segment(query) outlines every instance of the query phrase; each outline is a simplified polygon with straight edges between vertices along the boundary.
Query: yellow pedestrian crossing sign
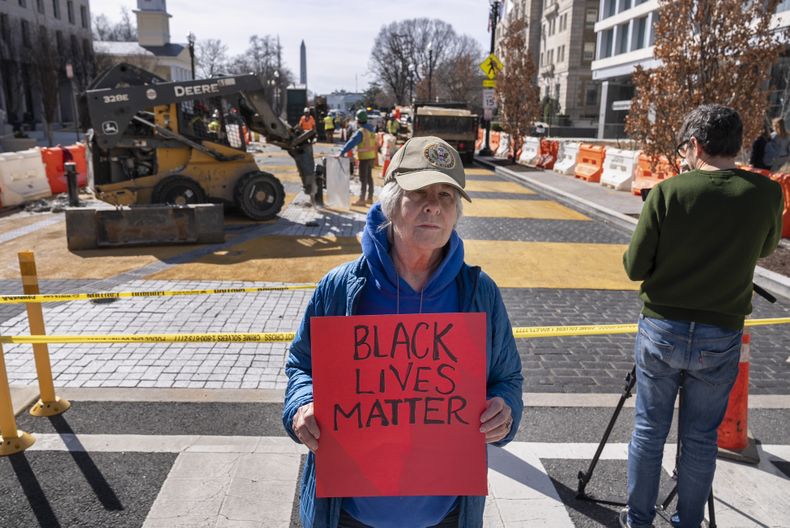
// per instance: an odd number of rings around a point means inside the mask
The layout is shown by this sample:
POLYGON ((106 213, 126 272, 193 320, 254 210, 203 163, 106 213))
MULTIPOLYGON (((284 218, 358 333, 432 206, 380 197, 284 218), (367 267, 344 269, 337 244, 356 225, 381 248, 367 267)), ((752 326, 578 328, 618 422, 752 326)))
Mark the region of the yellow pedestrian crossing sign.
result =
POLYGON ((495 79, 499 73, 503 70, 504 66, 498 57, 492 52, 479 66, 489 79, 495 79))

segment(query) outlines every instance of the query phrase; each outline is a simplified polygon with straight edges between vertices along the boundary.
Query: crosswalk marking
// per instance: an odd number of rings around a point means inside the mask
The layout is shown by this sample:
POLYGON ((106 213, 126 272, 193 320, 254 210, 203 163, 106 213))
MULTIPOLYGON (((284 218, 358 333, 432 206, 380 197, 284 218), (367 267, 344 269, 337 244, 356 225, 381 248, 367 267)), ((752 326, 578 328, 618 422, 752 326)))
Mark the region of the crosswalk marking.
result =
MULTIPOLYGON (((308 450, 285 437, 274 437, 179 435, 110 435, 36 434, 37 442, 28 450, 35 451, 143 452, 180 453, 146 519, 145 528, 241 525, 274 527, 289 526, 300 461, 308 450)), ((513 442, 503 449, 489 447, 489 490, 485 518, 485 528, 532 526, 570 527, 574 525, 542 464, 541 459, 579 460, 579 469, 584 469, 597 448, 597 443, 565 443, 513 442)), ((714 485, 717 519, 721 526, 781 526, 790 516, 790 481, 772 462, 790 461, 790 445, 761 445, 761 463, 756 467, 719 460, 714 485)), ((627 443, 611 443, 602 452, 601 460, 627 460, 627 443)), ((664 450, 664 470, 671 475, 675 457, 675 445, 670 443, 664 450)))

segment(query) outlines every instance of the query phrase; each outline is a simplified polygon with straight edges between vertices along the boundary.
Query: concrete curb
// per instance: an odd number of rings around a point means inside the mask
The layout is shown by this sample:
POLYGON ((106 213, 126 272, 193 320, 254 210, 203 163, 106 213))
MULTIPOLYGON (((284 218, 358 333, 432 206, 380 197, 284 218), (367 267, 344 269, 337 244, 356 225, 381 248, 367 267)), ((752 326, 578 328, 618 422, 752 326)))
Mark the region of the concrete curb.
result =
MULTIPOLYGON (((634 231, 637 224, 636 219, 572 194, 550 186, 531 178, 526 173, 519 173, 484 160, 476 159, 477 163, 492 170, 497 174, 523 183, 556 199, 561 202, 570 202, 577 208, 607 222, 618 226, 630 232, 634 231)), ((758 266, 756 266, 754 275, 758 278, 759 285, 775 295, 790 301, 790 278, 758 266)))
MULTIPOLYGON (((284 390, 268 389, 194 389, 170 388, 67 388, 59 389, 58 394, 73 402, 87 401, 106 402, 136 402, 140 403, 153 402, 225 403, 282 403, 284 396, 284 390)), ((621 395, 620 393, 523 393, 522 398, 527 407, 542 407, 611 408, 615 407, 621 395)), ((790 395, 749 395, 749 409, 790 409, 790 395)), ((38 398, 38 386, 16 386, 12 388, 12 398, 16 415, 22 412, 38 398)), ((633 407, 635 399, 632 397, 625 401, 625 407, 633 407)))

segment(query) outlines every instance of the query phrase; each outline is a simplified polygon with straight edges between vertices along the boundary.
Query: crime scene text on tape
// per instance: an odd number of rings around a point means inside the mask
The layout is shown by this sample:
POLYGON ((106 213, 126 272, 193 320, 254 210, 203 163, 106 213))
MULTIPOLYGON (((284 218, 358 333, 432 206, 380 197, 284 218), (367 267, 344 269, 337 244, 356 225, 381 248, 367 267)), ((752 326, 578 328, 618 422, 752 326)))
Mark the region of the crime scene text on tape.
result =
POLYGON ((97 300, 144 297, 161 297, 195 295, 227 294, 242 293, 254 293, 272 291, 300 290, 315 289, 315 284, 295 285, 260 287, 191 290, 159 291, 117 292, 93 293, 78 293, 23 295, 12 295, 0 296, 0 304, 40 303, 85 300, 97 300))
MULTIPOLYGON (((249 342, 268 343, 293 341, 295 332, 268 332, 266 333, 217 333, 195 334, 133 334, 79 335, 0 336, 0 344, 36 344, 43 343, 74 344, 97 343, 157 343, 212 342, 249 342)), ((546 326, 538 327, 513 327, 514 338, 533 338, 625 334, 636 333, 637 324, 615 324, 609 325, 546 326)), ((790 317, 780 318, 749 319, 744 322, 747 327, 783 324, 790 324, 790 317)))

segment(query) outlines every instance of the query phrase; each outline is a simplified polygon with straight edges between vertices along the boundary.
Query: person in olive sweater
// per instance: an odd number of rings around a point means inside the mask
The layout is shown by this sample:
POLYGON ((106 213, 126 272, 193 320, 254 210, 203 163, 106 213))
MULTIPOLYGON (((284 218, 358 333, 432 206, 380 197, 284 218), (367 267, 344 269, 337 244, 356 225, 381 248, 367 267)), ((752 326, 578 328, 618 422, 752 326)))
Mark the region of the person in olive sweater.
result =
POLYGON ((682 449, 678 467, 678 506, 673 521, 674 526, 700 528, 713 477, 717 452, 717 429, 723 418, 730 391, 737 375, 744 319, 751 311, 752 281, 757 259, 769 255, 780 242, 782 227, 783 196, 780 185, 763 176, 735 168, 735 158, 742 146, 743 126, 737 111, 721 105, 702 105, 688 114, 680 130, 678 152, 691 170, 657 184, 647 196, 637 226, 623 260, 629 279, 643 281, 639 294, 645 306, 640 314, 635 349, 637 399, 634 430, 629 447, 628 476, 628 507, 620 513, 620 525, 637 528, 651 526, 655 513, 664 444, 671 424, 675 399, 682 383, 684 395, 678 418, 682 449))

